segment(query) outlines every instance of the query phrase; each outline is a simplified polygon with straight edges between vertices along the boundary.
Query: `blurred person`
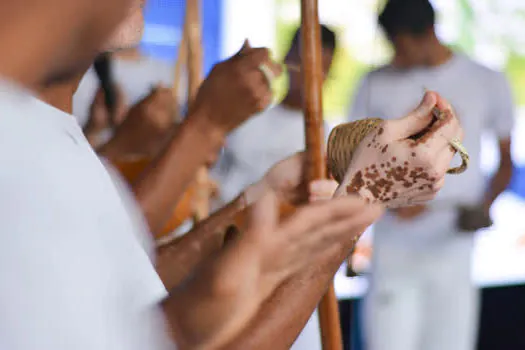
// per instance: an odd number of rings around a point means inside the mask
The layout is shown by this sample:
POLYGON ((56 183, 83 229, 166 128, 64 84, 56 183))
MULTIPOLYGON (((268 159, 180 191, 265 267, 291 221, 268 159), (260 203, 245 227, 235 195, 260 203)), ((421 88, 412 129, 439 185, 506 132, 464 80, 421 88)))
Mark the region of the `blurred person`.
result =
MULTIPOLYGON (((151 57, 142 55, 138 48, 134 47, 102 55, 106 66, 103 72, 97 72, 97 62, 84 74, 75 93, 73 101, 73 113, 78 119, 83 128, 87 138, 95 147, 99 147, 109 140, 118 126, 122 123, 132 108, 159 90, 171 91, 170 87, 174 80, 172 67, 165 62, 151 57), (110 82, 113 94, 114 105, 111 118, 104 116, 109 113, 107 109, 104 88, 101 84, 104 78, 110 82)), ((174 111, 169 122, 174 122, 174 111)), ((179 104, 180 100, 173 103, 179 104)))
MULTIPOLYGON (((261 185, 244 193, 240 200, 243 206, 253 205, 247 231, 216 254, 205 258, 185 281, 166 293, 143 246, 130 233, 145 236, 140 224, 127 209, 132 200, 122 196, 71 116, 39 100, 36 92, 74 77, 89 64, 109 35, 127 14, 132 14, 112 40, 110 48, 136 44, 142 25, 140 2, 121 1, 100 3, 57 0, 53 2, 4 2, 2 7, 4 18, 1 44, 8 50, 13 42, 32 42, 31 46, 2 58, 0 74, 3 78, 0 94, 3 111, 2 157, 5 168, 0 181, 4 194, 1 215, 3 249, 0 259, 1 344, 10 349, 150 349, 173 348, 164 331, 164 320, 157 307, 160 300, 178 348, 218 348, 254 323, 266 325, 249 338, 253 341, 270 330, 288 340, 306 315, 311 313, 356 236, 381 213, 381 205, 370 205, 355 195, 305 206, 285 222, 277 223, 276 200, 283 197, 297 200, 304 160, 299 154, 279 164, 263 178, 261 185), (283 322, 290 326, 271 330, 283 322), (271 188, 284 192, 272 194, 271 188)), ((146 216, 155 220, 170 214, 165 202, 174 201, 211 154, 217 152, 225 135, 251 115, 266 107, 272 97, 259 66, 265 64, 278 75, 278 66, 269 62, 268 50, 245 47, 239 54, 217 65, 203 84, 183 126, 153 166, 163 170, 138 182, 135 193, 158 199, 147 204, 146 216)), ((370 135, 389 146, 387 154, 360 147, 348 172, 348 182, 369 164, 383 161, 395 154, 414 167, 420 166, 435 177, 424 190, 405 192, 399 183, 400 197, 383 204, 391 206, 406 205, 410 200, 425 201, 438 191, 453 153, 439 136, 459 136, 461 128, 452 114, 429 130, 425 141, 418 145, 406 144, 407 132, 423 130, 430 121, 432 108, 451 109, 437 94, 429 93, 417 109, 402 119, 383 123, 386 133, 370 135), (422 151, 420 156, 410 158, 408 150, 416 147, 422 151), (422 150, 427 146, 441 161, 431 161, 436 156, 422 150)), ((366 185, 356 193, 370 202, 379 202, 366 185)))
MULTIPOLYGON (((270 169, 273 164, 294 154, 304 149, 305 143, 304 117, 302 107, 303 100, 301 71, 295 70, 289 70, 289 90, 281 103, 252 118, 236 130, 228 137, 220 159, 212 174, 218 183, 220 199, 223 203, 227 203, 237 196, 245 187, 256 181, 270 169)), ((316 311, 312 316, 305 329, 291 349, 321 349, 321 342, 318 317, 316 311)), ((329 72, 336 47, 336 33, 322 24, 321 29, 322 55, 322 67, 325 80, 329 72)), ((301 66, 300 39, 301 33, 298 28, 293 37, 289 49, 284 59, 286 63, 296 67, 301 66)))
MULTIPOLYGON (((287 93, 282 102, 255 116, 228 136, 225 146, 213 174, 219 182, 222 202, 227 202, 236 197, 241 190, 264 174, 274 163, 287 157, 303 149, 305 144, 304 118, 302 108, 302 79, 300 70, 291 70, 288 72, 289 78, 289 87, 287 93)), ((325 80, 331 67, 336 44, 336 34, 323 24, 321 28, 323 74, 325 80)), ((299 68, 301 64, 300 51, 300 30, 297 30, 293 37, 288 51, 284 59, 286 63, 299 68)))
MULTIPOLYGON (((174 70, 171 64, 162 60, 143 54, 138 47, 132 47, 109 54, 111 74, 115 84, 115 88, 118 92, 118 101, 121 106, 128 108, 136 104, 148 96, 155 87, 163 87, 168 88, 172 86, 174 77, 174 70)), ((102 93, 97 75, 92 65, 83 76, 74 97, 73 104, 73 114, 78 118, 79 122, 83 127, 86 126, 92 111, 92 105, 96 98, 99 98, 102 93)))
POLYGON ((394 56, 390 63, 367 74, 362 80, 351 108, 350 116, 352 120, 372 115, 382 118, 405 114, 426 87, 441 94, 451 103, 466 132, 464 144, 470 155, 470 167, 463 175, 448 177, 446 185, 434 201, 420 205, 388 211, 374 226, 374 249, 370 285, 365 304, 366 343, 371 350, 398 350, 425 349, 470 350, 474 348, 478 315, 478 291, 471 279, 471 257, 475 231, 490 225, 490 209, 495 199, 506 189, 511 177, 511 136, 514 120, 514 108, 509 85, 504 75, 479 64, 462 54, 451 50, 440 42, 435 32, 435 12, 428 0, 389 0, 378 19, 394 49, 394 56), (481 138, 484 131, 491 131, 497 138, 500 157, 499 167, 487 186, 481 167, 481 138))

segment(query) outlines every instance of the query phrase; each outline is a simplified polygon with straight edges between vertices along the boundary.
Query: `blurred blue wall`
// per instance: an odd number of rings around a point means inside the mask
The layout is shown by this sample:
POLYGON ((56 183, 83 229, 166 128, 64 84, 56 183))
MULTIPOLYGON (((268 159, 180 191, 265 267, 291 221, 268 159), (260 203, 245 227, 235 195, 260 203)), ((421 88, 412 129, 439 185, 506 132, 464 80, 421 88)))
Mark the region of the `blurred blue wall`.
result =
MULTIPOLYGON (((148 0, 145 11, 146 26, 143 41, 140 48, 146 53, 157 58, 169 61, 175 61, 179 43, 181 38, 184 20, 185 4, 185 0, 148 0)), ((222 8, 223 0, 201 0, 202 2, 204 65, 206 75, 213 65, 220 59, 220 55, 222 42, 222 8)))

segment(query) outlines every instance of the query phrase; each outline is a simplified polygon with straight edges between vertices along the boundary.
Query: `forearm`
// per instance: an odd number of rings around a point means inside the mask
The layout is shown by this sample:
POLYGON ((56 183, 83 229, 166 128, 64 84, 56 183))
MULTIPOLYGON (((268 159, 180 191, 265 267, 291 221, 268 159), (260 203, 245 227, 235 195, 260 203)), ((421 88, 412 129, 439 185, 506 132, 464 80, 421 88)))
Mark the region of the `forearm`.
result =
MULTIPOLYGON (((321 260, 312 263, 311 268, 296 275, 278 287, 274 293, 263 305, 257 315, 243 332, 226 346, 222 350, 249 349, 289 349, 306 324, 333 279, 335 274, 352 249, 353 243, 349 243, 341 250, 333 251, 321 260)), ((367 227, 363 227, 359 232, 360 235, 367 227)))
POLYGON ((163 308, 169 327, 170 331, 180 350, 196 350, 200 349, 213 350, 219 349, 242 330, 248 322, 257 312, 263 299, 258 288, 259 270, 257 248, 242 243, 237 237, 218 254, 213 254, 198 268, 198 272, 191 274, 186 281, 170 291, 168 298, 163 303, 163 308))
POLYGON ((242 223, 246 209, 268 191, 264 182, 258 182, 245 189, 238 197, 203 221, 199 223, 189 232, 176 242, 167 245, 160 248, 157 255, 157 271, 168 290, 170 290, 178 285, 202 262, 223 246, 228 226, 242 223))
POLYGON ((510 183, 512 176, 512 164, 510 163, 508 164, 502 164, 498 170, 490 180, 488 189, 485 195, 484 202, 484 209, 488 212, 493 203, 500 194, 504 192, 510 183))
POLYGON ((244 197, 241 195, 200 223, 176 242, 159 248, 157 256, 157 271, 167 289, 170 290, 174 288, 187 278, 191 272, 201 263, 222 247, 224 242, 225 234, 227 227, 233 223, 236 217, 245 207, 244 197))
POLYGON ((178 128, 170 142, 157 158, 153 161, 132 186, 138 201, 153 233, 160 232, 171 215, 175 207, 193 180, 199 168, 206 164, 207 160, 220 150, 225 136, 216 129, 203 124, 196 118, 189 118, 178 128))

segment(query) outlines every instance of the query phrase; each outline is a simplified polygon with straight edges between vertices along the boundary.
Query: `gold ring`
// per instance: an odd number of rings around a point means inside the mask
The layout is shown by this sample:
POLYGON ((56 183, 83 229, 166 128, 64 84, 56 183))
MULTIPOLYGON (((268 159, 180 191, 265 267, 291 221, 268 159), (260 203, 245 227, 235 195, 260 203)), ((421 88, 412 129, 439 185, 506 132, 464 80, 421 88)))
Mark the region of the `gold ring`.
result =
POLYGON ((270 89, 272 88, 272 84, 274 79, 273 73, 267 65, 263 64, 260 64, 258 68, 262 73, 270 89))
POLYGON ((468 167, 470 158, 466 149, 458 139, 451 139, 453 140, 449 141, 449 145, 460 155, 462 160, 462 164, 458 167, 448 169, 447 172, 449 174, 460 174, 464 172, 468 167))

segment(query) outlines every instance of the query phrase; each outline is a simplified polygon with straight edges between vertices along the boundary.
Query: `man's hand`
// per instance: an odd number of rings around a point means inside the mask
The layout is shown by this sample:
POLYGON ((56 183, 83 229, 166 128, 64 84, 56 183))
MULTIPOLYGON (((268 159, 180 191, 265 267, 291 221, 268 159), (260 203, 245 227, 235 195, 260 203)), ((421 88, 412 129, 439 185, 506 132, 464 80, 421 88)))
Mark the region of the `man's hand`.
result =
POLYGON ((149 95, 129 109, 124 121, 120 125, 115 132, 113 139, 101 150, 106 156, 113 157, 129 155, 147 155, 152 156, 156 155, 165 144, 170 133, 169 131, 174 127, 173 115, 176 104, 170 89, 158 86, 153 89, 149 95))
POLYGON ((309 266, 313 261, 322 260, 325 255, 332 255, 334 251, 347 251, 353 244, 355 237, 359 234, 382 214, 382 207, 378 205, 369 205, 363 200, 356 196, 345 197, 350 201, 339 201, 343 198, 326 201, 318 201, 298 208, 295 214, 282 222, 278 224, 278 210, 276 198, 272 193, 256 204, 252 211, 248 226, 247 241, 255 243, 259 250, 263 251, 260 262, 267 273, 266 277, 271 281, 282 281, 309 266), (272 195, 275 201, 271 204, 272 195))
POLYGON ((406 207, 401 207, 390 210, 396 215, 397 219, 398 217, 400 220, 404 220, 406 221, 411 220, 423 214, 427 210, 427 206, 425 204, 421 204, 421 205, 410 206, 406 207))
POLYGON ((298 205, 319 200, 331 199, 337 188, 337 181, 326 179, 313 181, 306 186, 303 178, 304 168, 306 164, 306 156, 304 152, 299 152, 279 162, 272 167, 259 182, 251 186, 245 191, 247 203, 250 204, 257 200, 264 194, 268 192, 274 193, 281 203, 282 202, 293 205, 298 205))
POLYGON ((95 142, 100 134, 102 132, 114 126, 117 126, 121 124, 125 118, 127 113, 127 103, 125 95, 119 85, 115 85, 116 97, 117 95, 114 120, 111 122, 109 112, 105 103, 104 91, 100 88, 97 92, 91 105, 90 110, 89 119, 84 128, 84 132, 89 140, 95 142), (113 121, 114 125, 111 125, 113 121))
POLYGON ((335 194, 339 196, 348 193, 358 193, 364 198, 372 202, 382 202, 388 207, 392 208, 415 205, 433 199, 444 183, 444 177, 455 153, 449 143, 452 139, 463 140, 463 131, 449 104, 437 94, 432 92, 427 92, 419 106, 405 117, 399 119, 385 121, 362 141, 354 153, 349 169, 341 185, 335 194), (434 107, 443 112, 444 117, 432 124, 434 107), (415 140, 412 136, 423 131, 423 135, 415 140))
POLYGON ((227 60, 215 65, 208 77, 204 80, 190 109, 188 119, 200 118, 202 127, 207 128, 211 127, 225 135, 240 125, 251 116, 262 111, 269 106, 272 100, 272 93, 267 80, 260 68, 263 64, 272 71, 274 76, 279 76, 282 70, 280 65, 271 61, 268 49, 262 48, 251 48, 247 40, 244 45, 236 55, 227 60))
POLYGON ((212 258, 201 266, 189 281, 175 291, 166 306, 166 311, 180 349, 199 348, 218 348, 236 336, 257 313, 260 306, 283 281, 302 270, 334 254, 349 250, 355 236, 359 234, 383 212, 380 206, 366 204, 364 200, 354 196, 318 202, 304 206, 286 220, 279 223, 278 200, 274 193, 269 193, 256 203, 251 210, 246 231, 227 245, 222 253, 212 258))
POLYGON ((458 229, 464 232, 475 232, 481 229, 490 227, 493 223, 489 212, 487 212, 483 206, 475 206, 471 207, 465 206, 459 208, 458 213, 457 225, 458 229))
POLYGON ((156 86, 151 90, 150 94, 131 108, 128 113, 126 120, 126 126, 123 122, 123 127, 130 127, 134 126, 148 129, 155 133, 163 132, 173 125, 173 115, 176 104, 171 89, 160 86, 156 86))

